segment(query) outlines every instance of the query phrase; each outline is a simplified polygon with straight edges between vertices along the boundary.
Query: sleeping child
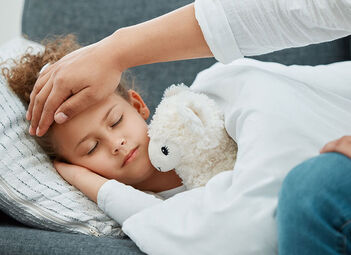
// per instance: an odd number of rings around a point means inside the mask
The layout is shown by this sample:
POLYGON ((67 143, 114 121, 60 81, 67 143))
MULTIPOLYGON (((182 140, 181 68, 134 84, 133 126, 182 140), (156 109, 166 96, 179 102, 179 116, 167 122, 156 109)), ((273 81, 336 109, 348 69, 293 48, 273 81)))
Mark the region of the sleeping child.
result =
MULTIPOLYGON (((154 196, 143 194, 152 201, 167 198, 185 189, 179 177, 174 170, 164 173, 155 169, 148 158, 148 146, 149 138, 147 134, 147 122, 150 112, 140 95, 134 89, 128 89, 129 85, 127 78, 123 76, 115 92, 106 100, 89 108, 71 120, 63 124, 53 124, 45 135, 41 137, 34 136, 37 142, 54 162, 54 166, 64 179, 82 191, 93 201, 97 202, 97 193, 101 186, 110 179, 119 181, 119 185, 126 184, 135 189, 152 193, 154 196)), ((28 105, 30 100, 29 96, 40 71, 48 63, 54 63, 65 55, 79 47, 73 35, 68 36, 45 42, 45 51, 34 55, 27 53, 10 69, 4 67, 2 71, 7 80, 9 85, 23 102, 28 105)))

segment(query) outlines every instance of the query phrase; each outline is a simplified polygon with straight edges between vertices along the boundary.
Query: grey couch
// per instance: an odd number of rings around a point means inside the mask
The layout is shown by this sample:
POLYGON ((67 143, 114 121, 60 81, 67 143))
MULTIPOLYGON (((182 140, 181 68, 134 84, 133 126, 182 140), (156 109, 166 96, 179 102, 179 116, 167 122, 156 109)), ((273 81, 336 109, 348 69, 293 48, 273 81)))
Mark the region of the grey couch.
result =
MULTIPOLYGON (((160 0, 78 0, 25 0, 22 23, 22 31, 28 38, 39 42, 44 38, 51 35, 74 33, 78 36, 79 42, 84 45, 94 42, 110 34, 120 27, 136 24, 168 12, 191 2, 187 0, 168 1, 160 0)), ((0 213, 0 254, 108 254, 143 254, 130 239, 116 239, 105 237, 95 237, 78 234, 70 234, 30 228, 2 213, 0 213)), ((143 95, 152 113, 160 100, 164 89, 174 83, 183 82, 188 85, 192 83, 197 73, 215 63, 215 59, 202 59, 161 63, 137 67, 130 69, 136 78, 136 83, 144 91, 143 95)), ((289 49, 259 56, 251 57, 263 61, 271 61, 289 65, 293 64, 306 65, 314 65, 351 60, 351 37, 346 37, 331 42, 299 48, 289 49)))

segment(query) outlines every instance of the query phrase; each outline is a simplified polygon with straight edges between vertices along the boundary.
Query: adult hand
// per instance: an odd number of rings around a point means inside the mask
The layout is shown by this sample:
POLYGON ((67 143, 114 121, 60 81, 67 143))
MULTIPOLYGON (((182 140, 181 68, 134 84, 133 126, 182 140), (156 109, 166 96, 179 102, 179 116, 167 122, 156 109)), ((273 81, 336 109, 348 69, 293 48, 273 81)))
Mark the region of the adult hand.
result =
POLYGON ((108 179, 97 174, 84 167, 79 166, 58 161, 53 162, 55 168, 60 175, 69 183, 77 188, 81 191, 92 200, 97 203, 97 195, 99 190, 104 183, 108 181, 108 179))
POLYGON ((320 153, 333 152, 337 152, 341 153, 350 158, 351 158, 351 136, 344 136, 336 140, 330 142, 325 145, 320 151, 320 153))
POLYGON ((116 45, 114 45, 114 34, 98 42, 75 51, 65 56, 55 63, 46 68, 40 75, 34 86, 30 96, 30 102, 26 116, 28 120, 31 120, 31 126, 29 131, 31 135, 37 134, 39 136, 44 135, 54 120, 60 124, 70 119, 80 112, 110 95, 118 86, 121 76, 123 70, 116 61, 116 45))

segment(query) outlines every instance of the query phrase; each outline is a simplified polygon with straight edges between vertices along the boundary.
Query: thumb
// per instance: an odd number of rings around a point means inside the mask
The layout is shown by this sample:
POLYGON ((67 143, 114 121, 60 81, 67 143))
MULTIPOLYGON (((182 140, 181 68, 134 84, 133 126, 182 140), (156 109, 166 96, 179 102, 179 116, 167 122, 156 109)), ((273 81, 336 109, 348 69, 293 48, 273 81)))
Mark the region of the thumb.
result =
POLYGON ((56 111, 54 117, 56 123, 61 124, 75 116, 97 102, 98 98, 95 96, 91 96, 88 92, 88 90, 84 89, 70 97, 65 101, 61 104, 61 105, 56 111))

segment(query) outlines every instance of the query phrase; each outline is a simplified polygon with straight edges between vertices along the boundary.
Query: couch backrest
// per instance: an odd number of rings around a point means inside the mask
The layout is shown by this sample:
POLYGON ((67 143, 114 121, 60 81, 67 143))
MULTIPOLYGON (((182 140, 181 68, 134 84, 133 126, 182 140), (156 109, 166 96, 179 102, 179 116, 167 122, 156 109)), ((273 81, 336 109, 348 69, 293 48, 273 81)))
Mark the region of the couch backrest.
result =
POLYGON ((312 66, 337 62, 351 60, 351 36, 346 37, 342 38, 332 41, 318 44, 314 44, 307 46, 303 47, 286 49, 263 55, 259 56, 255 56, 251 58, 263 61, 268 61, 281 63, 287 65, 291 65, 295 64, 300 65, 312 65, 312 66))
MULTIPOLYGON (((105 0, 96 1, 92 0, 25 0, 22 22, 22 31, 29 39, 40 41, 47 36, 60 34, 75 33, 80 43, 84 45, 95 42, 112 33, 119 28, 139 23, 161 15, 192 2, 188 0, 105 0)), ((146 92, 142 94, 150 108, 152 113, 160 100, 164 89, 172 84, 183 82, 188 85, 192 83, 197 73, 215 63, 214 57, 207 59, 201 59, 154 64, 131 68, 136 77, 136 82, 146 92)), ((288 49, 260 56, 251 57, 263 61, 273 61, 288 65, 294 64, 309 65, 325 64, 340 61, 350 60, 350 37, 331 42, 299 48, 288 49)))

